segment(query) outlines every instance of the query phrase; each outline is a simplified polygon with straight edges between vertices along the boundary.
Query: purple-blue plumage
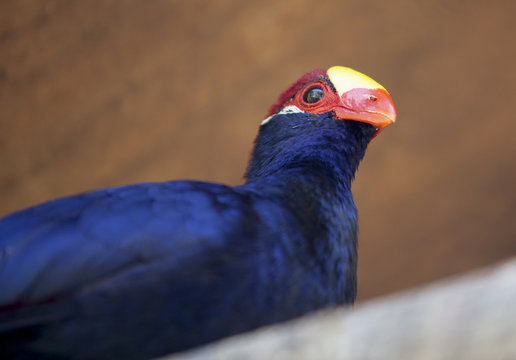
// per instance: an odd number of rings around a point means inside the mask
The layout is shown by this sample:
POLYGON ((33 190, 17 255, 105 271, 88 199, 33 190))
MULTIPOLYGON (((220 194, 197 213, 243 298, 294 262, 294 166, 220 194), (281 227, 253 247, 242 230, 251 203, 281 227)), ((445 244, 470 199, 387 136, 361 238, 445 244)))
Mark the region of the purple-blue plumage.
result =
POLYGON ((356 121, 342 121, 332 111, 323 113, 297 112, 278 113, 261 127, 243 186, 231 187, 219 184, 190 181, 139 184, 107 189, 52 201, 8 216, 0 220, 0 358, 56 358, 97 359, 110 358, 143 359, 181 350, 264 325, 293 318, 323 307, 352 303, 356 293, 356 211, 350 189, 352 179, 369 141, 377 132, 374 126, 356 121))

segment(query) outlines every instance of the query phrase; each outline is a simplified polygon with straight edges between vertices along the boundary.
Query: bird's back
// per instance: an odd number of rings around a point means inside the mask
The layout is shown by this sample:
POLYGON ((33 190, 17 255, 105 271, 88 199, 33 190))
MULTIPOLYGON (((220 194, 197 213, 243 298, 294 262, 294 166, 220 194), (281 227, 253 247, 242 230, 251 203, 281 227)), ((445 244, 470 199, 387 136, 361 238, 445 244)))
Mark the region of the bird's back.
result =
POLYGON ((303 241, 302 227, 293 213, 277 202, 241 187, 235 189, 219 184, 184 181, 141 184, 98 191, 53 201, 9 216, 0 221, 2 256, 0 270, 0 344, 5 348, 23 354, 32 347, 40 351, 64 355, 73 353, 80 359, 84 339, 91 339, 85 358, 102 354, 108 350, 126 358, 138 358, 143 354, 176 351, 273 322, 285 320, 317 308, 328 302, 328 292, 295 242, 303 241), (140 354, 126 344, 131 342, 142 345, 140 354))

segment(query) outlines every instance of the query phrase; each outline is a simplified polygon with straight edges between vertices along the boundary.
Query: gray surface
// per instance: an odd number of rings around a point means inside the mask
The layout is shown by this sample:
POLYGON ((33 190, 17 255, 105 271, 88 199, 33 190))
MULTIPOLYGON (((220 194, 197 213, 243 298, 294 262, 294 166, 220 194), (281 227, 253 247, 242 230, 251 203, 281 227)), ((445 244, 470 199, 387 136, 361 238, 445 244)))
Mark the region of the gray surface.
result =
POLYGON ((391 359, 448 359, 452 360, 463 359, 516 359, 516 259, 494 267, 478 271, 410 291, 364 303, 352 309, 341 309, 321 313, 285 324, 234 337, 193 351, 169 357, 170 360, 225 359, 391 359))

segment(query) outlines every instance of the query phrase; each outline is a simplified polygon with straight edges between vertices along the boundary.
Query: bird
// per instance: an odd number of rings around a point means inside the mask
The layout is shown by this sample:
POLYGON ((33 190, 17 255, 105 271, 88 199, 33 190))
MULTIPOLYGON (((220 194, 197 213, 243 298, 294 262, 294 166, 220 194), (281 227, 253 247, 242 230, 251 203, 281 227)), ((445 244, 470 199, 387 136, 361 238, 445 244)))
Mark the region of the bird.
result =
POLYGON ((239 333, 302 316, 319 309, 352 304, 357 296, 357 211, 351 191, 351 182, 370 141, 397 118, 392 98, 385 88, 369 77, 348 67, 334 66, 306 73, 285 90, 271 106, 260 126, 242 184, 233 187, 218 183, 187 180, 142 183, 108 188, 57 199, 10 214, 0 219, 0 359, 146 359, 188 349, 239 333))

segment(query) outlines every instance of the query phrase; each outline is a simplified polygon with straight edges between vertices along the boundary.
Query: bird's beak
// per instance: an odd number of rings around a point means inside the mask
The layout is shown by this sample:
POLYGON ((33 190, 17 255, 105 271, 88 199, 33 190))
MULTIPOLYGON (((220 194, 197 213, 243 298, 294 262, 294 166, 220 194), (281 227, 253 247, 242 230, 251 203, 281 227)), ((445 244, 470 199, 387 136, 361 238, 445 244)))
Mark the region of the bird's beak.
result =
POLYGON ((378 129, 378 133, 396 120, 396 112, 393 100, 385 88, 369 77, 350 68, 338 66, 334 66, 327 70, 328 77, 336 89, 340 97, 340 103, 334 109, 337 118, 345 120, 354 120, 370 124, 374 126, 378 129))

